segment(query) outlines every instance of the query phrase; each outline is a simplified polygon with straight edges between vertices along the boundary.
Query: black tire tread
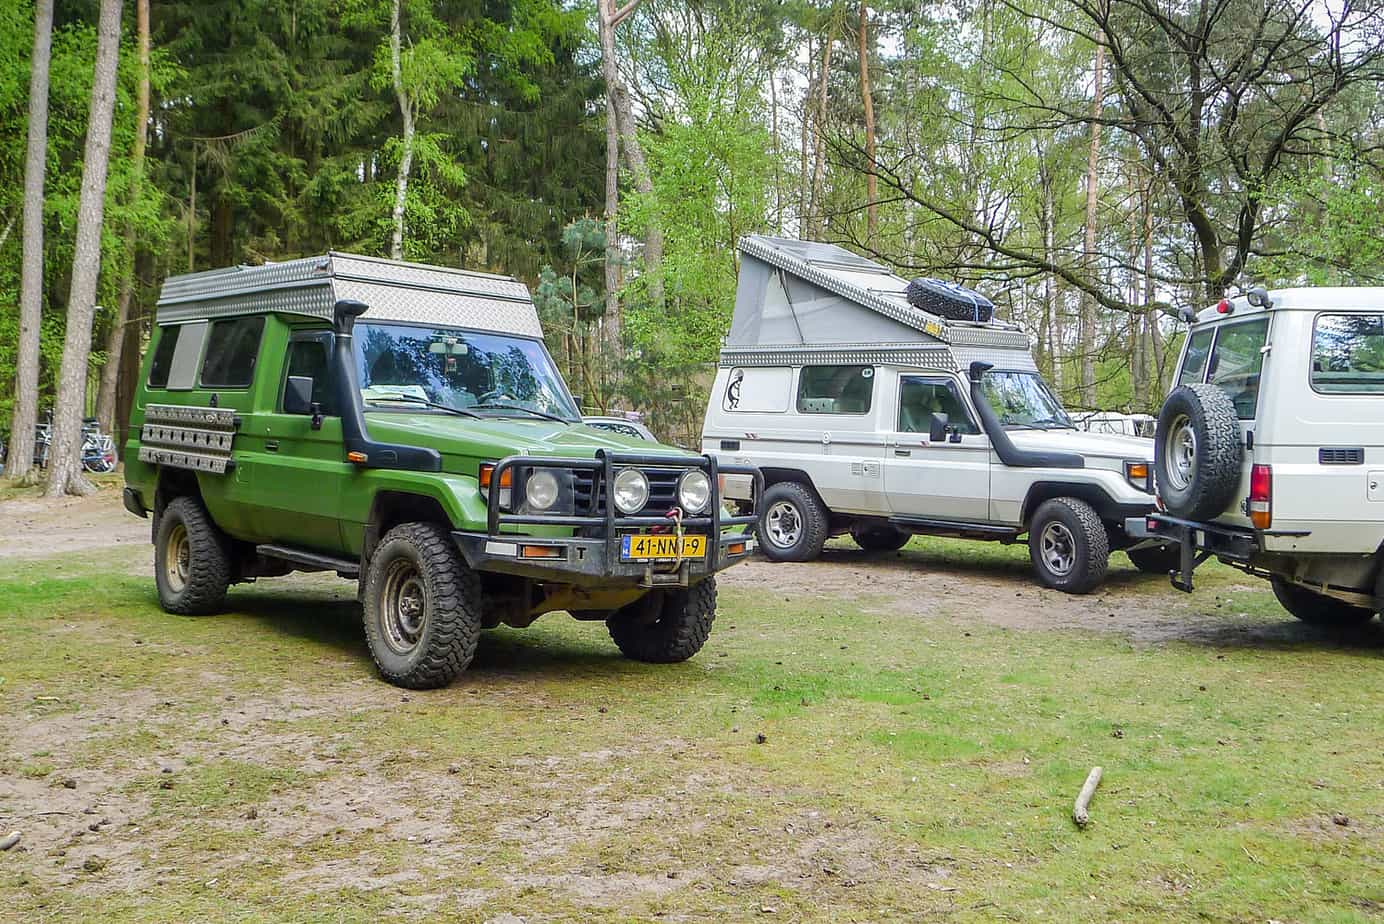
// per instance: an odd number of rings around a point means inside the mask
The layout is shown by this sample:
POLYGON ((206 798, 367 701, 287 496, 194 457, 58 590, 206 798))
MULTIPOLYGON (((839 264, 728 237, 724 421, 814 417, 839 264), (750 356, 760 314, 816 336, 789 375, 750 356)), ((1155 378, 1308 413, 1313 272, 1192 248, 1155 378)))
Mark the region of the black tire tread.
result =
POLYGON ((1343 628, 1362 625, 1370 621, 1375 614, 1371 609, 1355 606, 1343 601, 1316 593, 1307 588, 1293 584, 1275 575, 1271 580, 1272 589, 1279 602, 1291 615, 1306 623, 1319 626, 1343 628))
POLYGON ((1101 584, 1107 574, 1109 555, 1109 537, 1105 526, 1091 505, 1079 498, 1057 497, 1044 502, 1038 508, 1029 524, 1029 544, 1031 561, 1039 580, 1047 586, 1070 594, 1085 594, 1101 584), (1040 564, 1040 538, 1044 522, 1060 516, 1066 512, 1069 525, 1075 526, 1087 548, 1086 561, 1078 564, 1069 575, 1061 579, 1050 578, 1045 567, 1040 564))
POLYGON ((1161 546, 1153 546, 1137 549, 1129 549, 1125 551, 1132 564, 1140 571, 1147 574, 1166 575, 1180 566, 1180 547, 1171 544, 1161 546))
POLYGON ((850 532, 853 541, 863 550, 870 552, 883 552, 896 551, 904 546, 912 536, 908 532, 886 524, 870 523, 852 525, 850 532))
POLYGON ((773 485, 766 490, 762 499, 760 520, 756 527, 759 547, 765 556, 773 561, 806 562, 818 557, 829 535, 830 521, 829 513, 812 489, 797 481, 783 481, 773 485), (780 549, 767 540, 763 531, 763 523, 771 506, 781 499, 788 500, 796 505, 803 515, 804 537, 795 548, 787 550, 780 549))
POLYGON ((1160 412, 1155 438, 1155 478, 1163 501, 1173 515, 1194 520, 1210 520, 1221 515, 1234 502, 1241 481, 1244 450, 1238 418, 1233 401, 1220 387, 1205 383, 1193 383, 1178 387, 1166 399, 1160 412), (1196 475, 1185 494, 1170 490, 1170 482, 1165 476, 1167 462, 1165 446, 1167 431, 1175 417, 1187 413, 1197 433, 1199 444, 1196 475))
POLYGON ((687 660, 700 651, 709 637, 716 613, 717 591, 715 577, 708 577, 691 587, 651 592, 639 600, 615 612, 607 622, 608 632, 620 651, 630 659, 648 663, 675 663, 687 660), (656 606, 658 610, 656 617, 649 609, 656 606))
POLYGON ((231 581, 233 566, 230 540, 216 525, 199 499, 191 496, 181 496, 172 500, 160 515, 155 558, 156 580, 161 606, 165 611, 179 615, 209 615, 221 611, 231 581), (163 567, 162 557, 168 534, 178 521, 186 528, 190 549, 190 566, 188 580, 183 592, 174 597, 167 592, 162 581, 163 567))
POLYGON ((463 562, 448 530, 434 523, 413 522, 397 526, 384 537, 371 560, 365 593, 364 624, 371 655, 382 676, 393 684, 412 689, 433 689, 448 685, 465 671, 476 654, 483 622, 481 585, 478 575, 463 562), (427 637, 427 645, 418 659, 403 673, 392 671, 381 662, 376 649, 386 643, 379 636, 377 626, 379 593, 387 547, 396 540, 411 544, 417 554, 421 572, 430 594, 432 625, 427 637))

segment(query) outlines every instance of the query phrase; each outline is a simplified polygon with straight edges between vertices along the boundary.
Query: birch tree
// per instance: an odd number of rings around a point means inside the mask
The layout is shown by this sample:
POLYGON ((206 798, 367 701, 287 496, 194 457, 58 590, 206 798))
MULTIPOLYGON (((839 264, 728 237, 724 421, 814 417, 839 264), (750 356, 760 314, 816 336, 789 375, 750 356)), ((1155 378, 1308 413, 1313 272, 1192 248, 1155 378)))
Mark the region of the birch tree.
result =
POLYGON ((48 116, 49 70, 51 56, 53 0, 38 0, 35 11, 34 38, 30 78, 27 149, 24 185, 20 317, 16 383, 16 400, 10 433, 11 437, 7 460, 7 474, 13 479, 30 483, 37 416, 43 274, 43 218, 48 116))
POLYGON ((101 0, 98 40, 85 148, 65 342, 59 378, 47 496, 91 493, 93 487, 81 475, 82 428, 97 283, 101 266, 101 238, 114 109, 120 37, 122 0, 101 0))
MULTIPOLYGON (((1099 174, 1102 119, 1104 95, 1105 45, 1096 44, 1093 70, 1093 95, 1091 104, 1090 137, 1085 192, 1085 211, 1083 265, 1088 278, 1096 278, 1097 211, 1099 200, 1099 174)), ((1091 293, 1082 293, 1078 328, 1078 342, 1080 377, 1079 399, 1084 408, 1094 408, 1096 404, 1095 381, 1096 303, 1091 293)))

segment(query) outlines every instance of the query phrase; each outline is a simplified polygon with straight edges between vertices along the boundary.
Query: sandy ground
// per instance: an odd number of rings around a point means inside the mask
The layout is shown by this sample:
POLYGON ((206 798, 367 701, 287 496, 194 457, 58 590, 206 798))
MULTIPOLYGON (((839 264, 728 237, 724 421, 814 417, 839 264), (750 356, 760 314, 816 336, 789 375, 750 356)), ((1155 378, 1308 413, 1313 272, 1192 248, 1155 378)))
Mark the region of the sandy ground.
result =
POLYGON ((22 498, 0 501, 0 559, 11 558, 28 559, 149 542, 149 520, 137 518, 124 509, 118 489, 105 488, 95 494, 82 498, 72 497, 56 500, 22 498))

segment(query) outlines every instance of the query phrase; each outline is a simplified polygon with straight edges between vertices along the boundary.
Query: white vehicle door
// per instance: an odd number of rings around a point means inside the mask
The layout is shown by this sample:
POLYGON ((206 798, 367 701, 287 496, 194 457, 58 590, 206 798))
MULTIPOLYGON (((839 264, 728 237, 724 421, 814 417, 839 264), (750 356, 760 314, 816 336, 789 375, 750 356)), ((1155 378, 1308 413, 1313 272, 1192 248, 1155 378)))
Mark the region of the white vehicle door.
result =
POLYGON ((893 431, 886 434, 884 450, 884 486, 890 510, 896 515, 958 521, 979 522, 989 520, 990 468, 990 444, 952 377, 933 373, 899 373, 892 391, 896 398, 893 431), (933 413, 947 414, 950 429, 948 438, 936 443, 929 438, 933 413))

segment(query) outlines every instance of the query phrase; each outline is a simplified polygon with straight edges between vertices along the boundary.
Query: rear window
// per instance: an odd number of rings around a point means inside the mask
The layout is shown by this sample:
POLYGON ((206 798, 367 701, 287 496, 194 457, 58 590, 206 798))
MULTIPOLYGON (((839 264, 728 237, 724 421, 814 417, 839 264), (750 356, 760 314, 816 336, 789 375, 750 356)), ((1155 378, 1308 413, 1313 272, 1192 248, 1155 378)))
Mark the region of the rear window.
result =
POLYGON ((1268 320, 1267 316, 1246 322, 1224 325, 1219 327, 1208 365, 1208 383, 1218 386, 1229 395, 1235 405, 1238 417, 1243 420, 1255 418, 1263 361, 1263 348, 1266 341, 1268 320))
POLYGON ((216 321, 209 332, 201 374, 201 386, 206 387, 240 388, 249 386, 252 382, 264 320, 263 315, 216 321))
POLYGON ((1213 329, 1208 328, 1196 332, 1192 335, 1188 344, 1181 371, 1178 380, 1179 385, 1203 381, 1206 363, 1214 333, 1213 329))
POLYGON ((798 413, 815 414, 862 415, 870 411, 875 370, 869 366, 824 366, 806 366, 801 370, 797 398, 798 413))
POLYGON ((154 388, 163 388, 167 386, 177 343, 182 330, 182 326, 161 327, 158 343, 151 361, 147 386, 154 388))
POLYGON ((1317 392, 1332 394, 1384 394, 1384 314, 1323 314, 1317 318, 1313 334, 1311 385, 1317 392))

